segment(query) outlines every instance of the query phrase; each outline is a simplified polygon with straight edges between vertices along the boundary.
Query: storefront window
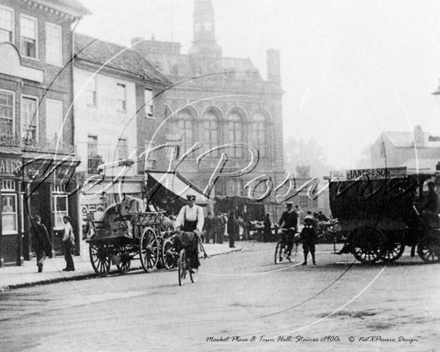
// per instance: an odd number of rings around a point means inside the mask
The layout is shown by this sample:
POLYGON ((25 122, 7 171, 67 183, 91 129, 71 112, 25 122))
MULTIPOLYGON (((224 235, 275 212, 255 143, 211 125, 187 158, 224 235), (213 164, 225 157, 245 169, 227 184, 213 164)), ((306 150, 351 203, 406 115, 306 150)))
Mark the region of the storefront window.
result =
POLYGON ((2 194, 2 228, 4 234, 13 234, 17 233, 18 224, 17 223, 17 196, 14 194, 2 194))
POLYGON ((55 195, 54 198, 54 214, 55 224, 54 228, 56 229, 60 229, 64 228, 63 217, 68 215, 68 200, 67 195, 55 195))

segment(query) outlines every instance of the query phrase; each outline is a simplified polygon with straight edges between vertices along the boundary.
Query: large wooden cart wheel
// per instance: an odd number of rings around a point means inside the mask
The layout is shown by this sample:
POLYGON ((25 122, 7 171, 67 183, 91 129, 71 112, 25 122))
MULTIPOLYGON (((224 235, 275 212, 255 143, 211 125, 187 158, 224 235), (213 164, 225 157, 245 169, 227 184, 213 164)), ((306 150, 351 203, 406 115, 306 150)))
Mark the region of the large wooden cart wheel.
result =
POLYGON ((156 269, 156 267, 159 257, 159 243, 155 231, 151 228, 145 228, 142 233, 140 240, 140 249, 139 247, 141 263, 143 268, 146 272, 150 272, 156 269))
POLYGON ((351 241, 352 252, 356 259, 360 262, 370 264, 376 262, 382 257, 384 250, 385 235, 379 230, 373 227, 369 226, 364 226, 355 230, 352 236, 351 241))
POLYGON ((126 244, 121 244, 117 250, 117 254, 120 258, 120 262, 117 266, 118 271, 122 274, 124 274, 130 270, 131 260, 130 251, 130 247, 126 244))
POLYGON ((429 263, 436 263, 440 262, 440 234, 433 230, 429 234, 422 238, 418 244, 418 248, 417 251, 419 256, 424 262, 429 263))
POLYGON ((176 253, 176 249, 175 249, 173 241, 171 238, 166 238, 168 239, 164 240, 162 249, 161 254, 161 259, 162 263, 166 270, 171 270, 177 263, 178 253, 176 253))
POLYGON ((90 241, 89 246, 89 251, 91 263, 93 268, 96 273, 103 277, 107 275, 110 270, 111 263, 110 261, 109 248, 107 244, 93 241, 90 241))
POLYGON ((404 251, 405 247, 405 245, 402 238, 389 238, 385 241, 384 245, 384 249, 383 253, 381 257, 382 260, 387 262, 391 262, 395 261, 401 257, 404 251))

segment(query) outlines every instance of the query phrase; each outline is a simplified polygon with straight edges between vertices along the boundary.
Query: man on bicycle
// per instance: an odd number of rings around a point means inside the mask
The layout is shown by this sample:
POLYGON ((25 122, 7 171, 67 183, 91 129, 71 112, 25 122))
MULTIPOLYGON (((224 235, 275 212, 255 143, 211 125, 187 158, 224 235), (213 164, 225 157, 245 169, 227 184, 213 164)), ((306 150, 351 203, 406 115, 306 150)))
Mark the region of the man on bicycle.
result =
POLYGON ((204 222, 204 218, 203 209, 195 204, 196 196, 194 195, 187 195, 188 204, 183 207, 180 211, 176 220, 175 226, 177 231, 189 232, 193 232, 195 235, 196 244, 195 242, 194 247, 195 249, 191 257, 191 267, 196 269, 200 266, 200 262, 198 256, 198 249, 201 235, 203 230, 204 222))
POLYGON ((287 245, 285 252, 286 257, 290 262, 290 257, 292 249, 294 242, 294 236, 297 231, 298 215, 293 209, 293 203, 290 202, 286 204, 286 211, 284 211, 278 223, 279 226, 285 230, 282 235, 283 236, 283 240, 287 245))

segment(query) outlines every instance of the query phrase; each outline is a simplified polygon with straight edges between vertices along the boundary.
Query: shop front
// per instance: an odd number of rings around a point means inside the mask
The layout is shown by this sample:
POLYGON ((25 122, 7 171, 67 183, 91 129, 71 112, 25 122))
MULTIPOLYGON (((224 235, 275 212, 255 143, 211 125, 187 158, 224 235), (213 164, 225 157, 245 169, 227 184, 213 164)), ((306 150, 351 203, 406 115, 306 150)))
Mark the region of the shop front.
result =
POLYGON ((15 263, 20 266, 22 260, 21 251, 23 227, 23 218, 22 214, 23 204, 23 196, 21 190, 21 184, 19 175, 19 171, 22 163, 21 157, 21 153, 13 149, 3 148, 0 151, 0 241, 0 266, 4 266, 5 263, 15 263))

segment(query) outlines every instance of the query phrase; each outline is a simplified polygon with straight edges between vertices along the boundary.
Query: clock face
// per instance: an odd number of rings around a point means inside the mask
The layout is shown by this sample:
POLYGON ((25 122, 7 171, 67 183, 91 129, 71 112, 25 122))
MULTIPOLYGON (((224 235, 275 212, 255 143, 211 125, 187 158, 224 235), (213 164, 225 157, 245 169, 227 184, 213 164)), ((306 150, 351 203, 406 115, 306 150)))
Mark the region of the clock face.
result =
POLYGON ((203 26, 205 30, 206 31, 211 32, 213 29, 213 24, 210 22, 206 22, 206 24, 205 22, 203 26))
POLYGON ((199 32, 200 31, 202 27, 200 23, 195 23, 194 28, 195 32, 199 32))

